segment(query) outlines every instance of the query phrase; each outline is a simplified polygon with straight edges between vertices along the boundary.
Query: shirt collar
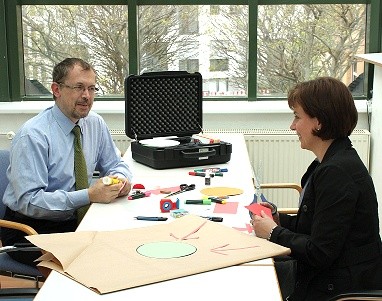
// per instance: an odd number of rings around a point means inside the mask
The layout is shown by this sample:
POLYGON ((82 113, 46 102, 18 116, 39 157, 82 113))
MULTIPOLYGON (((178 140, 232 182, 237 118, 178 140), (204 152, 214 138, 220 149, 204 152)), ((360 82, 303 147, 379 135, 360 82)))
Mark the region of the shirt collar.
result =
MULTIPOLYGON (((55 104, 52 109, 52 113, 58 124, 65 134, 65 135, 69 135, 75 125, 68 117, 63 114, 59 107, 55 104)), ((84 123, 83 118, 81 118, 78 123, 82 132, 83 121, 84 123)))

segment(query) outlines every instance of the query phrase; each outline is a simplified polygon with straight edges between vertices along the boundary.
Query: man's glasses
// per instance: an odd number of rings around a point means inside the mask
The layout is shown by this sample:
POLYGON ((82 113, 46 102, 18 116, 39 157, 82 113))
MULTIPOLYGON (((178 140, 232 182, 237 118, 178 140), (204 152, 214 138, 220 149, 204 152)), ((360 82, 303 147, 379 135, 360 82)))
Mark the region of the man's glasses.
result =
POLYGON ((78 93, 84 93, 86 89, 89 93, 90 94, 94 94, 99 91, 99 88, 95 87, 97 86, 92 86, 86 87, 83 85, 75 85, 73 86, 67 85, 63 83, 58 82, 59 85, 73 90, 78 93))

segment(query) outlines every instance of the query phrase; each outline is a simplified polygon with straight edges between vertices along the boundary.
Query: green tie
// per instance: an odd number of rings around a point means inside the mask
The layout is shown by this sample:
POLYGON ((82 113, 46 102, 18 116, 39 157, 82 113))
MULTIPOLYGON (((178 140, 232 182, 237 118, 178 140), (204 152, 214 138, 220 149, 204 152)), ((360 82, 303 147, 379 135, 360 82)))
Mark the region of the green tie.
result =
MULTIPOLYGON (((74 142, 74 162, 75 184, 76 190, 79 190, 88 188, 88 184, 87 171, 86 162, 83 153, 81 143, 81 132, 80 128, 77 124, 72 131, 75 135, 74 142)), ((86 205, 78 209, 77 212, 78 224, 79 224, 87 211, 90 205, 86 205)))

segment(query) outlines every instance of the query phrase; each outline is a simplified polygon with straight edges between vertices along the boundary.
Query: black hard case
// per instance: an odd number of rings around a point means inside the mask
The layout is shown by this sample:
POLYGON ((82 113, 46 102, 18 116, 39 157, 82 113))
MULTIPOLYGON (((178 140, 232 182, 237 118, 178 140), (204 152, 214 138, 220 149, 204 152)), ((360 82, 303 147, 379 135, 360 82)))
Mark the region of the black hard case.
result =
POLYGON ((202 77, 200 73, 191 73, 180 71, 167 71, 165 72, 154 72, 128 76, 125 80, 125 131, 127 136, 136 140, 131 143, 132 158, 138 162, 156 169, 163 169, 224 163, 229 161, 232 153, 232 144, 225 142, 210 144, 191 143, 191 135, 202 132, 202 77), (179 146, 163 147, 152 147, 141 144, 138 140, 177 135, 177 140, 181 142, 179 146))

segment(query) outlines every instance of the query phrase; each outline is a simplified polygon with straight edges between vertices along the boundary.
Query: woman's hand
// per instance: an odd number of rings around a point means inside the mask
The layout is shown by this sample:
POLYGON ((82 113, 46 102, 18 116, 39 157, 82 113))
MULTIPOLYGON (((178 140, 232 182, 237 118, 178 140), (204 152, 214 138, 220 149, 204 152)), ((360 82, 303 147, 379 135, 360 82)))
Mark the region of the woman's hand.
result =
MULTIPOLYGON (((280 225, 279 214, 277 211, 277 207, 276 209, 276 213, 272 215, 273 219, 276 223, 278 225, 280 225)), ((259 203, 259 204, 272 210, 275 208, 269 203, 267 202, 263 202, 259 203)))
POLYGON ((253 217, 251 221, 252 226, 255 232, 256 236, 261 238, 268 239, 272 229, 276 226, 277 226, 277 223, 271 218, 262 210, 261 211, 261 216, 255 215, 253 217))

